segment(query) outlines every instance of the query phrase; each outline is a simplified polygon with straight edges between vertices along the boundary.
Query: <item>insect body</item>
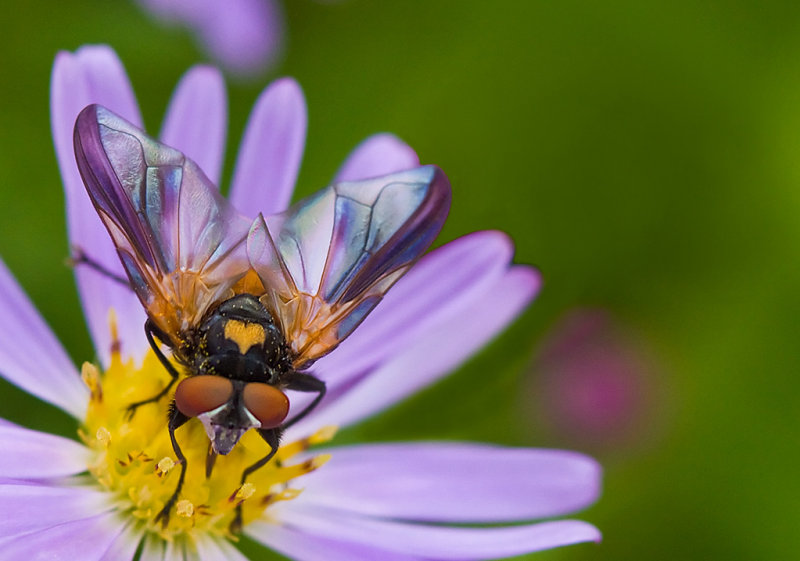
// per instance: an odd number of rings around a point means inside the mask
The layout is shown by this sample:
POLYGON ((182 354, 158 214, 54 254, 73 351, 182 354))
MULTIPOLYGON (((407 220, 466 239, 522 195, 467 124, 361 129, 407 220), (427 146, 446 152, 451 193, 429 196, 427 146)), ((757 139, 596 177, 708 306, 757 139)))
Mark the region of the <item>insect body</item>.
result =
POLYGON ((211 448, 206 472, 210 472, 216 454, 228 454, 247 430, 255 428, 270 448, 263 458, 244 470, 241 481, 275 456, 283 431, 309 413, 325 397, 325 383, 306 370, 345 339, 377 304, 391 286, 429 246, 441 228, 449 208, 450 190, 446 176, 432 165, 362 181, 337 183, 298 203, 280 215, 248 219, 232 208, 195 164, 178 151, 159 143, 105 108, 93 104, 82 111, 76 122, 74 139, 77 164, 91 200, 109 232, 132 287, 149 315, 144 330, 152 348, 173 379, 154 397, 130 405, 131 415, 141 406, 165 397, 177 382, 167 425, 181 471, 175 492, 157 518, 166 524, 184 481, 187 465, 174 431, 194 417, 205 426, 211 448), (286 390, 314 393, 315 397, 301 411, 291 414, 286 390), (177 368, 164 354, 158 341, 169 347, 177 368))
MULTIPOLYGON (((288 399, 280 389, 290 386, 293 374, 289 348, 270 314, 254 295, 240 294, 225 301, 212 311, 196 330, 187 334, 187 341, 176 353, 195 375, 180 385, 175 397, 176 409, 187 417, 197 417, 203 422, 215 452, 224 455, 231 451, 243 433, 250 428, 272 430, 281 425, 288 413, 288 399)), ((321 396, 325 391, 321 381, 318 390, 321 396)))

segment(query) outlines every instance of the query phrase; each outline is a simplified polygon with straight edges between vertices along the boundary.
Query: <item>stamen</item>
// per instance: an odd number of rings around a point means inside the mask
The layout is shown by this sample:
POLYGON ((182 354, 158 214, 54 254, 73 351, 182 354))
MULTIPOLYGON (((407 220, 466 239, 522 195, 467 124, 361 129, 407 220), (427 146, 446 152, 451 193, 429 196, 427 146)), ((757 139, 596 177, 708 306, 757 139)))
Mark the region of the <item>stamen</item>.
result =
POLYGON ((297 489, 289 488, 291 489, 286 489, 274 495, 275 501, 283 501, 292 500, 298 497, 302 493, 302 489, 297 489))
POLYGON ((314 433, 308 438, 309 444, 314 445, 323 443, 332 440, 338 431, 338 427, 335 425, 328 425, 318 430, 314 433))
POLYGON ((306 450, 310 447, 314 445, 330 441, 336 433, 339 427, 334 426, 327 426, 320 429, 310 436, 288 444, 282 445, 278 453, 279 459, 283 460, 288 459, 306 450))
POLYGON ((331 459, 332 455, 330 454, 321 454, 312 458, 304 463, 308 466, 309 472, 317 469, 324 465, 331 459))
POLYGON ((102 399, 102 387, 100 383, 100 374, 98 368, 93 364, 88 362, 84 362, 81 367, 81 375, 83 383, 90 389, 90 396, 91 400, 100 402, 102 399))
POLYGON ((111 335, 110 352, 112 356, 119 356, 121 352, 121 343, 118 334, 118 330, 116 314, 114 309, 110 309, 109 312, 108 319, 110 327, 111 335))
POLYGON ((242 501, 247 499, 253 496, 256 492, 256 488, 253 484, 248 482, 244 484, 236 491, 235 496, 236 501, 242 501))
POLYGON ((96 434, 96 438, 99 443, 104 447, 108 447, 111 441, 111 433, 106 428, 101 426, 97 429, 96 434))

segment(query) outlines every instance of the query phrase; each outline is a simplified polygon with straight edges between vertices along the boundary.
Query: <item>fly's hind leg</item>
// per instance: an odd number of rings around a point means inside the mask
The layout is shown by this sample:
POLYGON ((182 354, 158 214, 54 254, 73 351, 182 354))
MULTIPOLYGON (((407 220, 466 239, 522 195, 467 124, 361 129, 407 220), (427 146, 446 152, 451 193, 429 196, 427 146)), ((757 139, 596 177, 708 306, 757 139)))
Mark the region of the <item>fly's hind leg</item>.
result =
MULTIPOLYGON (((244 485, 248 476, 255 471, 266 465, 274 456, 277 453, 283 431, 282 427, 267 429, 257 429, 259 434, 270 447, 270 449, 266 456, 256 462, 248 467, 243 471, 240 484, 244 485)), ((242 505, 240 501, 235 508, 235 516, 229 527, 231 533, 236 534, 240 532, 242 525, 242 505)))
POLYGON ((78 246, 74 246, 72 250, 72 255, 68 260, 68 264, 73 267, 85 265, 111 280, 130 288, 129 280, 125 277, 113 272, 89 256, 78 246))
POLYGON ((128 406, 128 418, 132 418, 139 406, 158 401, 166 395, 177 381, 179 377, 179 373, 163 353, 155 340, 154 336, 165 341, 167 338, 155 324, 149 318, 145 323, 145 331, 148 342, 158 358, 171 377, 170 381, 162 390, 152 397, 138 402, 133 403, 128 406))

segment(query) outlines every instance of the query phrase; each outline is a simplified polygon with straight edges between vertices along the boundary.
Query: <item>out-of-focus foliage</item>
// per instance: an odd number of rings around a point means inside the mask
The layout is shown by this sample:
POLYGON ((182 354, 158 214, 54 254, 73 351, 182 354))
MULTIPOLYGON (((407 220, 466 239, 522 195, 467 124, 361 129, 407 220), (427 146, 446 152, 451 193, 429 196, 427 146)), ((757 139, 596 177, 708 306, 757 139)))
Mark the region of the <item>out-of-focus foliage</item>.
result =
MULTIPOLYGON (((536 399, 523 391, 537 375, 534 356, 547 332, 566 311, 579 305, 604 308, 644 341, 659 363, 655 405, 661 413, 653 438, 624 449, 599 452, 606 469, 605 495, 585 516, 604 531, 605 541, 535 556, 562 560, 789 559, 800 554, 800 454, 798 445, 800 274, 800 9, 796 3, 590 2, 381 1, 352 0, 336 3, 286 0, 287 56, 272 76, 293 74, 305 88, 310 112, 308 141, 298 194, 324 186, 348 151, 369 133, 388 129, 416 147, 423 162, 439 164, 455 187, 453 207, 443 241, 477 229, 502 228, 516 240, 518 261, 540 265, 547 284, 539 300, 505 335, 450 379, 361 427, 343 433, 342 440, 429 438, 481 439, 512 444, 567 446, 535 423, 536 399)), ((183 71, 202 57, 187 33, 160 28, 130 2, 32 2, 8 1, 1 21, 0 162, 0 252, 78 362, 93 357, 66 260, 63 198, 49 131, 48 78, 55 51, 93 42, 111 43, 127 66, 151 133, 157 132, 171 89, 183 71)), ((0 414, 17 422, 74 436, 71 420, 7 384, 1 384, 0 414)), ((266 81, 230 84, 230 127, 227 176, 250 107, 266 81)))

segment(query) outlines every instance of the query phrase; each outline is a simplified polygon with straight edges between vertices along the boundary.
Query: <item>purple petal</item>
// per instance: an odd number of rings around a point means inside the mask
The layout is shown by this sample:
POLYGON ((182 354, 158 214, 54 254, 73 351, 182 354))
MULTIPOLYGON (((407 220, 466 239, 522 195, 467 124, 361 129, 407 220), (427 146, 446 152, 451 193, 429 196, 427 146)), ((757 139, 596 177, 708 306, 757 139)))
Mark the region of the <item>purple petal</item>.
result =
POLYGON ((163 561, 165 558, 165 542, 152 534, 147 534, 145 538, 143 547, 140 556, 139 561, 163 561))
POLYGON ((223 539, 215 539, 207 535, 201 535, 196 542, 196 553, 187 557, 190 559, 196 559, 199 561, 247 561, 247 558, 227 541, 223 539))
POLYGON ((501 232, 487 231, 470 234, 445 245, 425 256, 402 278, 391 288, 382 301, 349 338, 344 341, 336 350, 316 363, 314 372, 332 387, 348 380, 405 348, 408 342, 427 329, 445 322, 451 315, 471 306, 475 298, 482 297, 496 280, 506 272, 513 253, 513 247, 508 237, 501 232))
POLYGON ((188 558, 186 550, 186 543, 184 542, 178 543, 174 541, 167 541, 164 547, 164 553, 163 557, 164 561, 195 561, 188 558))
POLYGON ((338 510, 314 508, 305 505, 301 506, 298 499, 280 510, 280 518, 284 524, 300 529, 305 533, 342 541, 363 544, 402 554, 418 556, 428 559, 476 560, 502 558, 583 542, 600 540, 600 533, 593 525, 573 519, 507 527, 486 527, 480 528, 432 526, 377 519, 349 514, 338 510))
POLYGON ((160 136, 161 142, 179 150, 197 163, 214 185, 219 186, 225 144, 227 125, 227 100, 223 77, 216 68, 205 66, 196 66, 188 71, 181 79, 169 104, 160 136))
POLYGON ((86 471, 90 458, 89 450, 77 442, 61 437, 28 429, 3 421, 0 425, 0 449, 7 451, 0 458, 0 478, 18 478, 22 479, 63 477, 80 473, 86 471))
POLYGON ((199 534, 194 537, 194 542, 191 546, 184 541, 174 541, 166 542, 157 536, 149 535, 145 540, 144 546, 139 561, 248 561, 243 555, 226 540, 204 534, 199 534))
POLYGON ((100 559, 100 561, 124 561, 133 560, 137 549, 142 539, 142 530, 137 528, 132 524, 128 524, 112 543, 109 548, 100 559))
POLYGON ((301 530, 261 521, 257 521, 248 525, 245 530, 249 537, 297 561, 363 560, 398 561, 422 561, 419 557, 406 555, 375 548, 359 543, 346 542, 334 538, 330 539, 307 533, 301 530))
POLYGON ((303 479, 305 501, 324 508, 337 508, 358 514, 387 518, 434 522, 475 523, 509 522, 561 516, 586 507, 594 502, 599 495, 601 470, 598 464, 588 456, 566 451, 501 447, 492 445, 430 442, 351 446, 332 450, 332 458, 326 466, 303 479))
POLYGON ((384 409, 451 372, 486 344, 512 321, 528 304, 538 291, 540 284, 538 272, 527 266, 514 266, 468 306, 451 315, 446 322, 423 331, 393 358, 380 366, 342 395, 317 409, 313 414, 293 427, 287 439, 307 433, 314 427, 329 425, 346 426, 384 409))
POLYGON ((307 120, 305 99, 299 85, 292 78, 282 78, 274 82, 261 94, 250 116, 241 146, 231 186, 230 199, 235 207, 249 216, 254 217, 261 211, 265 216, 281 212, 288 207, 299 170, 305 143, 307 120))
POLYGON ((2 543, 3 557, 7 559, 79 559, 83 561, 92 561, 107 558, 106 554, 115 543, 120 533, 125 530, 125 524, 113 513, 106 513, 95 517, 76 520, 53 526, 37 532, 25 534, 2 543))
POLYGON ((335 181, 353 181, 376 177, 410 169, 419 166, 419 158, 413 149, 394 135, 387 133, 380 133, 369 137, 356 147, 343 164, 335 176, 335 181))
POLYGON ((7 515, 0 518, 0 537, 15 536, 49 529, 54 526, 92 517, 112 509, 113 505, 107 493, 86 488, 49 486, 21 482, 17 483, 5 482, 0 485, 0 509, 7 515), (13 517, 7 514, 13 512, 13 517))
POLYGON ((4 264, 0 260, 0 308, 12 321, 0 322, 0 374, 9 381, 41 399, 57 406, 77 418, 81 418, 85 413, 88 397, 88 391, 71 361, 60 344, 14 279, 4 264))
MULTIPOLYGON (((73 128, 78 113, 89 103, 100 103, 141 127, 141 117, 124 69, 113 50, 105 46, 86 46, 73 53, 61 51, 56 56, 51 79, 51 121, 56 153, 65 190, 70 244, 80 248, 84 253, 107 269, 124 277, 117 253, 86 193, 75 162, 73 147, 73 128)), ((108 365, 112 343, 109 325, 109 310, 115 310, 122 351, 126 356, 141 357, 149 349, 142 331, 145 317, 142 307, 131 290, 85 266, 78 266, 75 273, 85 315, 98 355, 104 365, 108 365)))
POLYGON ((169 22, 182 23, 194 31, 201 46, 215 59, 232 72, 243 75, 259 72, 271 64, 280 52, 283 38, 283 15, 279 4, 273 0, 229 0, 225 2, 214 0, 138 0, 142 5, 159 17, 169 22))
POLYGON ((200 33, 206 47, 213 57, 232 72, 243 75, 255 73, 270 65, 279 53, 282 43, 283 15, 279 4, 273 0, 235 0, 222 3, 212 0, 208 3, 213 7, 213 18, 201 26, 200 33))

